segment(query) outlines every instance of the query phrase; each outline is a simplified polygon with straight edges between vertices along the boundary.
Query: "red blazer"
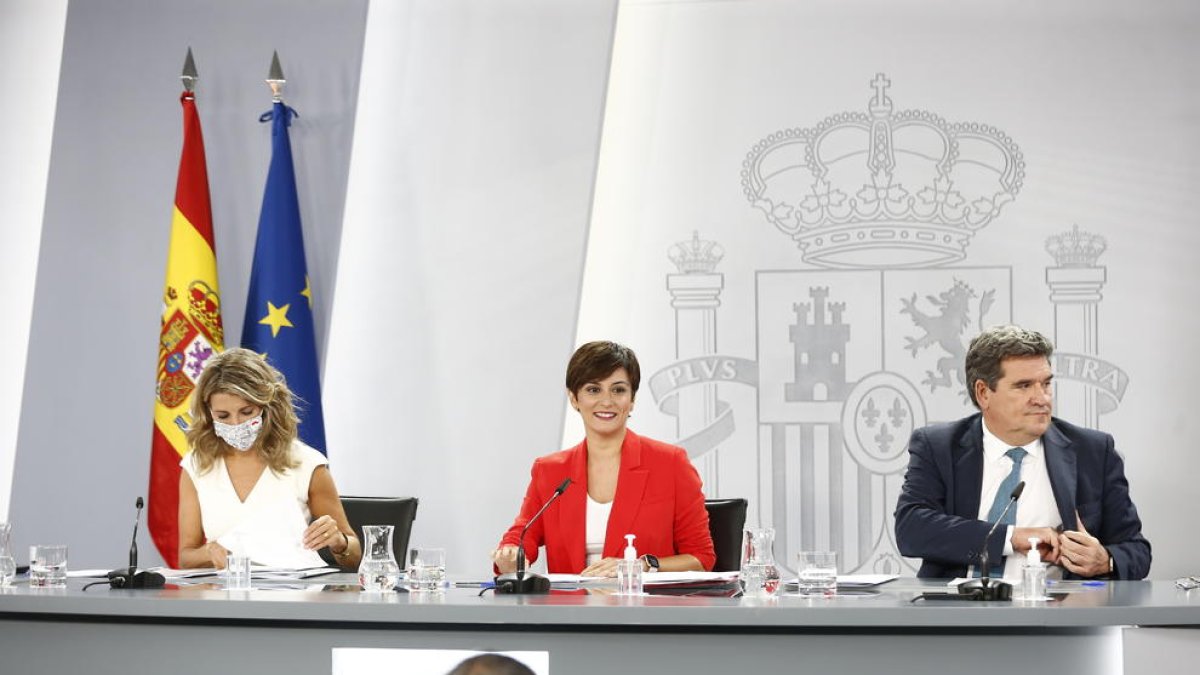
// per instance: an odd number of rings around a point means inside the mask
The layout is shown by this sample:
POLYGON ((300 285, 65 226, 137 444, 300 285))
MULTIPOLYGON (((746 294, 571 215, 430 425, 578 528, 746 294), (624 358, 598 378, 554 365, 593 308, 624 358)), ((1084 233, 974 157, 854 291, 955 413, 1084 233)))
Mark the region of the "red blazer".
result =
MULTIPOLYGON (((640 436, 627 429, 622 448, 617 488, 607 527, 602 557, 622 557, 626 542, 623 535, 633 533, 639 555, 648 553, 663 557, 679 554, 691 554, 699 560, 705 570, 711 570, 715 557, 700 477, 683 449, 640 436)), ((517 545, 521 530, 565 478, 571 477, 572 484, 527 532, 524 544, 528 562, 536 561, 540 545, 546 547, 548 572, 577 574, 586 567, 587 440, 576 446, 535 460, 531 479, 519 514, 501 541, 501 545, 517 545)))

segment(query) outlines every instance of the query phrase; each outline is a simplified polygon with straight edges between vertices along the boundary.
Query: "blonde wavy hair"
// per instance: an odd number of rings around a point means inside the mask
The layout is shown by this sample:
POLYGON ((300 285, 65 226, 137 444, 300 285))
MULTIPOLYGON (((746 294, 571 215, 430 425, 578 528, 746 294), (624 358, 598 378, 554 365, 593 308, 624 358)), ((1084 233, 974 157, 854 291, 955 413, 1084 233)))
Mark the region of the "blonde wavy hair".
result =
POLYGON ((255 352, 242 348, 234 348, 217 355, 209 360, 200 378, 192 398, 191 411, 192 423, 186 435, 201 474, 211 470, 218 458, 228 451, 228 445, 215 434, 209 401, 213 395, 219 393, 235 395, 263 409, 263 427, 252 447, 264 459, 271 470, 276 473, 298 466, 299 462, 291 454, 292 443, 296 439, 299 420, 294 409, 294 396, 287 386, 284 376, 255 352))

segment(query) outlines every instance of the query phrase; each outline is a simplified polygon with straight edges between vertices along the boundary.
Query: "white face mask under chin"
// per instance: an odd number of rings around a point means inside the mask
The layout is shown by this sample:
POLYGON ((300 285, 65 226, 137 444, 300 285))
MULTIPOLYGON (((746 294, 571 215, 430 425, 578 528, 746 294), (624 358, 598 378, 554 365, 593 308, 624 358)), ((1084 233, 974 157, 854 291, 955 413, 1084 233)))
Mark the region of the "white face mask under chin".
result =
POLYGON ((252 447, 262 427, 262 413, 235 426, 214 420, 213 424, 216 435, 238 451, 247 451, 252 447))

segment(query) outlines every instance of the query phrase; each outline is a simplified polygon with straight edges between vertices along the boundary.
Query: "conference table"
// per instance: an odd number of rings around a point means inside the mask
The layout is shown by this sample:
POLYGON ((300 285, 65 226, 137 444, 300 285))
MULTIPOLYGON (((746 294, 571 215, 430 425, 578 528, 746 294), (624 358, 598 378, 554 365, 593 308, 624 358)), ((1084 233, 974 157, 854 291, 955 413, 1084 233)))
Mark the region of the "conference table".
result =
POLYGON ((606 589, 564 591, 538 596, 498 596, 478 588, 451 588, 443 593, 360 593, 353 575, 340 574, 287 584, 259 583, 250 591, 227 591, 214 582, 149 590, 82 589, 85 580, 71 579, 66 590, 30 589, 26 582, 0 591, 0 673, 316 673, 330 673, 334 650, 370 648, 548 651, 553 675, 644 673, 732 674, 771 673, 1128 673, 1200 672, 1200 591, 1182 591, 1169 581, 1119 582, 1061 589, 1050 602, 968 602, 916 598, 923 593, 947 591, 946 582, 898 578, 868 593, 811 598, 790 594, 764 599, 695 595, 614 596, 606 589))

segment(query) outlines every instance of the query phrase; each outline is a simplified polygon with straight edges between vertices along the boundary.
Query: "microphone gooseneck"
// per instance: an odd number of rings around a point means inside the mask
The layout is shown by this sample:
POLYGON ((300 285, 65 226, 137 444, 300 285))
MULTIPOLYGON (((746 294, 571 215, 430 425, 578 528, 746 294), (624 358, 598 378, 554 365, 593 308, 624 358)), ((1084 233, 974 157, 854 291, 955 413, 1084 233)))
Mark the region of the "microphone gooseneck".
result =
POLYGON ((136 512, 129 558, 130 575, 134 573, 137 567, 138 556, 137 541, 137 536, 141 513, 144 507, 144 501, 140 495, 136 501, 136 512))
POLYGON ((988 543, 1008 512, 1020 497, 1025 487, 1025 482, 1021 481, 1013 488, 1008 502, 995 521, 984 538, 980 554, 980 577, 979 581, 973 580, 959 585, 958 589, 960 594, 966 595, 975 600, 1011 600, 1012 584, 1002 581, 992 581, 990 575, 989 552, 988 543))
POLYGON ((141 513, 144 507, 144 499, 139 495, 135 504, 136 509, 132 540, 129 555, 129 564, 127 568, 119 568, 108 573, 107 577, 112 588, 158 588, 163 586, 165 582, 164 576, 155 572, 145 571, 137 571, 138 550, 137 545, 137 537, 141 513))
POLYGON ((516 560, 516 569, 514 573, 502 575, 496 577, 495 589, 497 593, 525 594, 544 593, 549 592, 549 580, 536 574, 526 576, 525 536, 528 530, 557 498, 561 496, 572 482, 570 478, 566 478, 537 512, 530 518, 522 529, 518 545, 516 560))

